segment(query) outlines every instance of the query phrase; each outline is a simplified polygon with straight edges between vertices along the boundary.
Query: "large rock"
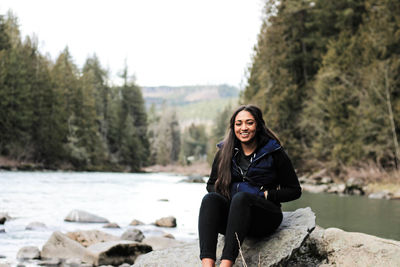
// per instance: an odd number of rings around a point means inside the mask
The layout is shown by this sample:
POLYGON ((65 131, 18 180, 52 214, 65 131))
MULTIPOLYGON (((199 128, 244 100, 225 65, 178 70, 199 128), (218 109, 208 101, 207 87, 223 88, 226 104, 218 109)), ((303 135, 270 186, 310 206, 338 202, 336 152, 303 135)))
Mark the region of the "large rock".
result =
POLYGON ((142 232, 138 229, 128 229, 121 235, 121 239, 123 240, 127 240, 141 242, 145 237, 142 232))
POLYGON ((34 246, 25 246, 27 247, 22 247, 18 252, 16 257, 17 257, 18 260, 25 260, 36 259, 40 259, 40 252, 38 248, 34 246))
POLYGON ((167 248, 175 247, 187 244, 186 242, 179 241, 172 238, 161 236, 150 236, 152 237, 148 237, 142 240, 142 244, 143 243, 150 245, 153 249, 154 250, 159 250, 167 248))
MULTIPOLYGON (((315 216, 310 208, 305 208, 290 212, 284 212, 284 218, 282 223, 278 230, 270 236, 262 239, 246 239, 242 246, 242 250, 247 266, 258 266, 259 258, 263 267, 285 265, 293 253, 298 250, 304 241, 315 227, 315 216)), ((183 266, 201 266, 199 255, 199 247, 198 242, 182 245, 182 246, 155 251, 139 257, 134 265, 135 267, 140 266, 152 267, 161 266, 183 266)), ((220 238, 218 243, 217 258, 220 256, 223 246, 223 238, 220 238)), ((239 256, 234 266, 242 266, 242 262, 239 256)))
POLYGON ((61 259, 79 259, 83 262, 91 264, 95 262, 96 258, 94 254, 90 252, 87 248, 83 246, 78 242, 69 238, 68 236, 56 230, 50 237, 43 247, 41 253, 41 259, 55 259, 53 258, 61 259))
POLYGON ((169 227, 171 228, 176 227, 176 218, 172 216, 168 216, 170 217, 164 217, 157 220, 156 220, 155 224, 156 226, 165 227, 169 227))
POLYGON ((64 220, 70 222, 75 222, 94 223, 109 223, 109 221, 105 218, 95 215, 85 211, 79 210, 73 210, 68 214, 64 220))
POLYGON ((95 255, 95 260, 93 264, 97 266, 102 265, 112 265, 117 266, 126 263, 133 264, 138 256, 142 254, 148 253, 152 250, 151 246, 133 241, 120 240, 122 241, 113 241, 95 244, 88 247, 88 250, 95 255))
POLYGON ((76 241, 71 239, 66 235, 55 231, 43 247, 41 254, 41 258, 45 260, 56 259, 60 259, 64 261, 71 260, 78 260, 84 263, 97 266, 100 265, 119 265, 123 263, 128 263, 132 264, 138 255, 149 252, 153 249, 148 245, 132 241, 125 241, 125 240, 101 242, 92 245, 86 248, 76 241))
POLYGON ((322 235, 322 241, 319 245, 321 250, 327 255, 327 263, 321 266, 372 266, 400 266, 400 241, 385 239, 361 233, 350 232, 346 232, 340 229, 334 228, 327 228, 322 235))
POLYGON ((87 230, 85 231, 81 231, 69 232, 66 234, 69 238, 78 242, 85 247, 87 247, 96 243, 103 242, 114 241, 119 240, 119 237, 110 234, 97 230, 87 230))

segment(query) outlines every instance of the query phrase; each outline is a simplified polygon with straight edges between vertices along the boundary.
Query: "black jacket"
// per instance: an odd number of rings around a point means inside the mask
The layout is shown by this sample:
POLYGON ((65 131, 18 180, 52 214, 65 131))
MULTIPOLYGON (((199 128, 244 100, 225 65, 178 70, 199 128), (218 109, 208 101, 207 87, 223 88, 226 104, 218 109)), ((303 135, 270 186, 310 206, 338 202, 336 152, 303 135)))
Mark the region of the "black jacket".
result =
MULTIPOLYGON (((231 183, 243 181, 248 181, 255 185, 262 186, 268 191, 268 200, 278 204, 282 202, 286 202, 294 200, 301 196, 301 188, 296 173, 290 160, 283 148, 275 141, 277 140, 270 139, 266 144, 257 149, 246 174, 243 174, 237 162, 237 156, 240 148, 235 148, 235 152, 232 159, 231 170, 231 183)), ((207 190, 211 192, 215 191, 214 186, 218 176, 218 166, 219 150, 214 159, 211 172, 210 177, 207 183, 207 190)))

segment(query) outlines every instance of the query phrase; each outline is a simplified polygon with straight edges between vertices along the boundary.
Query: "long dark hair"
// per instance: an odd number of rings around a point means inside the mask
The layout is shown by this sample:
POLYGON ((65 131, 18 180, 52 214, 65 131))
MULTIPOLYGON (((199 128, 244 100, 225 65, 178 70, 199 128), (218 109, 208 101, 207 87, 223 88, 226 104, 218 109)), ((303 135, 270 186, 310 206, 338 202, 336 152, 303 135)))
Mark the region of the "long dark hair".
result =
POLYGON ((256 122, 256 133, 254 137, 258 147, 266 143, 270 139, 274 139, 280 144, 281 144, 280 140, 274 132, 267 127, 263 118, 261 110, 257 106, 251 105, 242 105, 235 110, 230 120, 230 124, 224 139, 222 147, 219 152, 218 176, 215 185, 216 191, 229 198, 230 196, 231 170, 232 156, 233 158, 234 148, 240 145, 240 142, 237 138, 234 131, 235 120, 238 113, 242 111, 248 111, 254 118, 256 122))

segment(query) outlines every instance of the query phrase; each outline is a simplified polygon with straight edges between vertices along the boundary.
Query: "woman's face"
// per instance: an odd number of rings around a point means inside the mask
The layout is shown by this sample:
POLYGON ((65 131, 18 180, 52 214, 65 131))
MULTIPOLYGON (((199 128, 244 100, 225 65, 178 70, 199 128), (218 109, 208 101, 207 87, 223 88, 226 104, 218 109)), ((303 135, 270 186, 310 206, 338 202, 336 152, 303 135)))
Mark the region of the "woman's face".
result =
POLYGON ((237 138, 243 143, 250 143, 253 141, 256 134, 256 122, 253 116, 250 112, 244 110, 239 112, 236 116, 234 126, 234 131, 237 138))

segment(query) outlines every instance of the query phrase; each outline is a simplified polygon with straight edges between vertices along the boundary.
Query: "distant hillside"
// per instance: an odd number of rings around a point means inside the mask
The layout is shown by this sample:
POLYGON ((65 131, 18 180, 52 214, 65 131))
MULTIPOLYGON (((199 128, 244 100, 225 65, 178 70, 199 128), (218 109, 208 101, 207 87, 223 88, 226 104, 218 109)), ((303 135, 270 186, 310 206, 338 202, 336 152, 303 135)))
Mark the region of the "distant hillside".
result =
POLYGON ((182 128, 189 126, 191 123, 211 125, 215 117, 226 105, 230 104, 234 106, 237 104, 239 94, 239 90, 237 87, 226 85, 211 85, 199 86, 188 86, 172 87, 168 86, 152 87, 142 87, 142 92, 147 108, 154 104, 156 106, 156 110, 161 110, 163 103, 176 109, 180 123, 182 128))

